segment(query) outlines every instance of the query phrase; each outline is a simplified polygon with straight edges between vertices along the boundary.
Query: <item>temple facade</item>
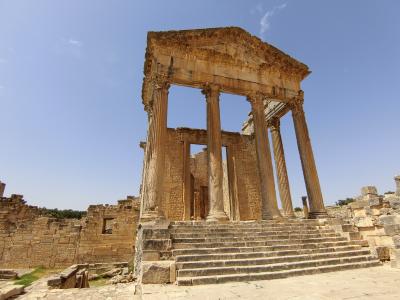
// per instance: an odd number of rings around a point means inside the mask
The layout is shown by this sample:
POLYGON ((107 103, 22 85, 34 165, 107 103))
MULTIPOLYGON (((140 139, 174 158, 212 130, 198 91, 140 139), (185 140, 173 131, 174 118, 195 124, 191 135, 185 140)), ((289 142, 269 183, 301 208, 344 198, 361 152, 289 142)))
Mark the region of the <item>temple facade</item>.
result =
POLYGON ((303 107, 304 95, 300 83, 310 72, 307 66, 238 27, 223 28, 158 32, 148 33, 142 99, 148 118, 147 142, 143 144, 145 150, 141 194, 141 222, 163 219, 176 221, 204 219, 208 221, 234 221, 278 219, 284 217, 293 218, 294 214, 280 128, 280 120, 287 112, 292 114, 303 173, 309 201, 309 218, 327 217, 303 107), (168 91, 171 85, 181 85, 199 90, 199 98, 207 108, 207 129, 167 128, 168 100, 168 91), (241 132, 229 132, 221 131, 219 99, 222 92, 244 96, 251 105, 251 110, 241 132), (190 148, 193 144, 205 146, 205 154, 197 159, 190 156, 190 148), (274 158, 278 187, 275 187, 272 153, 274 158), (194 170, 193 165, 200 166, 199 158, 203 165, 202 172, 194 170), (278 210, 277 191, 279 191, 282 210, 278 210), (223 146, 226 150, 226 162, 222 158, 223 146), (270 129, 272 140, 272 151, 268 131, 270 129))

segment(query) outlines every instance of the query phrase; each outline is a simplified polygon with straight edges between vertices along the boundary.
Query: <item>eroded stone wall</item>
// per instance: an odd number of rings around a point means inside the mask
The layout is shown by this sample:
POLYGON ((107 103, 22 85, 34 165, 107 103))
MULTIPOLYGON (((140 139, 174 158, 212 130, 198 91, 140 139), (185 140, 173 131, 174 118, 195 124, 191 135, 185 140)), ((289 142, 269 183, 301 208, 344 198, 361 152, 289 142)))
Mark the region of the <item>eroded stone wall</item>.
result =
POLYGON ((27 205, 21 195, 13 195, 9 198, 0 197, 0 267, 33 267, 37 266, 52 267, 59 267, 68 266, 75 263, 96 262, 110 262, 130 260, 134 254, 134 245, 137 223, 139 215, 139 201, 133 197, 119 201, 117 205, 100 205, 90 206, 87 213, 87 217, 80 219, 59 219, 43 216, 37 207, 27 205), (103 224, 105 219, 111 220, 112 233, 103 233, 103 224))
POLYGON ((343 220, 347 223, 353 225, 356 232, 359 232, 363 239, 367 240, 373 252, 382 260, 390 260, 393 267, 400 267, 400 193, 390 193, 383 195, 379 195, 375 186, 366 186, 361 189, 361 195, 356 197, 356 201, 337 210, 335 217, 343 220))
POLYGON ((93 205, 89 206, 87 216, 85 219, 80 236, 77 258, 77 263, 109 262, 124 261, 128 261, 132 259, 134 251, 134 244, 136 237, 136 228, 139 216, 140 204, 136 198, 131 197, 125 200, 120 200, 117 205, 93 205), (105 226, 107 223, 111 231, 105 226))
MULTIPOLYGON (((227 149, 227 166, 224 168, 231 183, 225 182, 224 186, 224 209, 229 215, 231 203, 236 201, 236 205, 238 208, 238 219, 243 220, 253 220, 261 218, 260 180, 258 170, 254 137, 237 133, 227 132, 222 131, 222 143, 227 149)), ((207 132, 204 130, 185 128, 181 128, 173 129, 169 128, 167 132, 168 139, 167 140, 165 163, 165 176, 163 184, 164 193, 161 205, 163 211, 166 217, 171 220, 183 220, 185 203, 183 198, 184 190, 184 151, 185 143, 206 145, 207 139, 207 132)), ((195 188, 208 185, 207 178, 207 161, 206 152, 194 157, 197 162, 191 162, 191 171, 194 177, 198 179, 195 183, 195 188)))

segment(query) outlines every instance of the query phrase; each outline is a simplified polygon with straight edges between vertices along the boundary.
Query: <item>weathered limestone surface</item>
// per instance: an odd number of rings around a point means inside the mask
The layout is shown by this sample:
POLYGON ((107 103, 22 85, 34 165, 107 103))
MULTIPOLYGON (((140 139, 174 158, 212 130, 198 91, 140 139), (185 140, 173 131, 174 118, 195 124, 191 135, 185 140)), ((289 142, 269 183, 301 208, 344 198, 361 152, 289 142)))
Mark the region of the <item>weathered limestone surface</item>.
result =
POLYGON ((326 217, 327 215, 324 205, 318 176, 315 162, 310 139, 303 109, 303 94, 299 92, 299 96, 293 104, 292 115, 295 128, 296 137, 301 160, 304 177, 310 206, 310 217, 315 218, 326 217))
MULTIPOLYGON (((292 110, 307 190, 310 201, 310 218, 322 218, 327 216, 324 205, 306 122, 302 107, 303 93, 300 87, 301 82, 310 72, 307 66, 239 28, 218 28, 148 33, 142 93, 142 101, 148 114, 148 133, 145 152, 141 193, 141 216, 136 243, 135 272, 140 281, 149 273, 163 274, 154 276, 156 281, 165 281, 166 271, 156 263, 161 260, 170 258, 174 251, 172 247, 174 231, 168 236, 168 222, 185 220, 212 221, 212 227, 230 221, 266 220, 270 219, 281 220, 282 216, 278 208, 267 124, 271 118, 280 118, 292 110), (175 129, 167 128, 167 89, 171 84, 201 89, 206 96, 207 114, 207 130, 180 128, 175 129), (245 96, 251 104, 251 113, 242 134, 221 131, 219 100, 220 93, 228 93, 245 96), (190 158, 190 144, 206 145, 207 157, 200 155, 190 158), (226 166, 222 159, 222 146, 226 147, 226 166), (155 84, 161 77, 163 83, 155 84), (203 167, 197 166, 201 160, 203 167)), ((272 132, 280 194, 285 217, 294 217, 282 143, 279 129, 272 132)), ((189 231, 182 238, 182 243, 188 246, 189 241, 203 241, 203 237, 191 239, 189 234, 194 233, 194 228, 185 228, 189 231)), ((222 242, 214 237, 210 237, 211 241, 222 242)))
POLYGON ((250 103, 251 103, 255 134, 257 156, 261 191, 262 207, 262 218, 266 219, 281 218, 277 203, 273 171, 271 153, 267 129, 267 125, 264 114, 264 95, 257 93, 259 94, 254 94, 248 97, 250 103))
MULTIPOLYGON (((263 218, 281 218, 276 199, 271 154, 269 146, 266 122, 272 118, 280 118, 290 111, 301 93, 300 83, 310 72, 307 66, 290 57, 274 47, 262 41, 237 27, 218 28, 148 33, 142 93, 143 104, 148 114, 148 134, 145 153, 141 193, 142 221, 150 221, 162 216, 170 220, 186 220, 200 218, 194 212, 198 207, 198 202, 204 199, 204 190, 208 193, 206 214, 209 220, 251 220, 263 218), (186 131, 176 130, 177 135, 171 135, 166 123, 167 97, 167 88, 170 84, 202 89, 207 99, 207 132, 200 131, 188 138, 186 131), (246 144, 225 144, 220 122, 219 93, 230 93, 248 97, 252 103, 252 111, 242 135, 250 138, 246 144), (202 190, 192 190, 196 183, 189 170, 189 162, 190 144, 198 144, 207 145, 208 157, 207 186, 202 186, 202 190), (225 193, 229 198, 223 196, 224 192, 223 172, 221 150, 222 145, 227 147, 227 188, 225 193)), ((304 162, 306 184, 312 204, 310 208, 312 217, 326 217, 304 116, 300 120, 301 155, 304 162)), ((279 186, 285 215, 293 218, 293 213, 283 152, 281 137, 275 134, 274 143, 277 159, 279 186)))
MULTIPOLYGON (((335 217, 343 219, 354 227, 354 231, 363 238, 367 240, 373 251, 382 261, 390 260, 393 267, 400 267, 400 197, 395 194, 386 194, 382 196, 379 195, 376 187, 372 186, 366 186, 361 189, 361 195, 356 197, 356 201, 340 209, 341 213, 336 213, 335 217)), ((397 182, 395 177, 396 185, 397 182)))
POLYGON ((207 220, 212 221, 216 221, 227 220, 228 218, 224 211, 223 202, 223 177, 222 154, 222 144, 220 119, 219 98, 219 87, 215 85, 209 85, 202 91, 206 95, 207 107, 207 136, 208 168, 208 191, 209 209, 207 217, 207 220))
POLYGON ((0 181, 0 197, 3 197, 4 196, 5 186, 6 186, 5 183, 4 183, 0 181))
MULTIPOLYGON (((255 220, 261 218, 261 197, 258 173, 254 171, 257 170, 257 160, 255 148, 255 139, 251 136, 237 133, 221 131, 222 146, 226 146, 228 154, 227 159, 227 163, 232 167, 228 169, 229 198, 230 203, 234 202, 237 209, 237 216, 242 220, 255 220)), ((190 143, 203 145, 207 145, 207 134, 206 130, 197 129, 181 128, 174 129, 168 128, 167 133, 168 138, 166 143, 165 172, 165 176, 163 186, 164 191, 162 199, 161 207, 166 218, 174 221, 184 220, 185 202, 183 201, 185 185, 183 184, 185 175, 184 162, 184 157, 180 154, 184 152, 185 143, 190 143)), ((199 210, 198 204, 202 197, 201 192, 201 187, 208 187, 207 155, 203 153, 195 156, 195 161, 191 160, 191 164, 190 171, 194 177, 194 186, 195 192, 194 197, 198 197, 193 206, 199 210)), ((224 208, 225 213, 230 211, 224 208)), ((195 214, 196 218, 201 214, 195 214)), ((226 197, 224 201, 226 204, 226 197)))
POLYGON ((152 79, 153 90, 152 101, 152 105, 146 107, 149 114, 149 122, 148 137, 146 145, 145 156, 145 180, 144 190, 142 196, 141 219, 145 221, 160 217, 163 213, 160 207, 161 200, 163 189, 163 185, 165 162, 165 147, 167 124, 168 91, 169 85, 165 78, 161 76, 152 79))
POLYGON ((294 217, 294 213, 293 209, 288 177, 283 146, 280 130, 280 122, 278 118, 273 118, 270 123, 270 127, 272 139, 273 148, 274 152, 275 163, 277 175, 279 192, 282 204, 283 211, 286 217, 294 217))
POLYGON ((396 176, 395 177, 396 189, 395 195, 399 197, 400 197, 400 175, 396 176))
POLYGON ((37 266, 52 267, 68 266, 77 263, 116 261, 129 261, 134 254, 134 242, 137 222, 139 215, 139 201, 135 198, 131 197, 126 200, 120 200, 117 205, 100 205, 90 206, 86 217, 80 220, 74 219, 56 219, 41 215, 39 208, 26 205, 21 195, 11 195, 11 198, 0 197, 0 267, 33 267, 37 266), (112 234, 103 234, 103 223, 105 218, 112 219, 112 234))
POLYGON ((145 261, 143 264, 143 268, 142 283, 145 284, 156 284, 175 283, 175 261, 145 261))

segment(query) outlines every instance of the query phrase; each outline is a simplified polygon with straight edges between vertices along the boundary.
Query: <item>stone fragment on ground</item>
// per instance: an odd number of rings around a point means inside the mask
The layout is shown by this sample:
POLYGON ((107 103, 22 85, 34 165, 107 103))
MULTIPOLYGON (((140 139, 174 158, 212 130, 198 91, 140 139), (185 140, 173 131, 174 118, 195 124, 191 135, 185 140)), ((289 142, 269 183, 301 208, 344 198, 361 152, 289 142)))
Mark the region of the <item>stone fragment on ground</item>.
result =
POLYGON ((24 286, 15 284, 11 281, 6 281, 8 282, 2 282, 2 284, 0 286, 0 300, 5 300, 15 296, 19 295, 24 292, 24 286))

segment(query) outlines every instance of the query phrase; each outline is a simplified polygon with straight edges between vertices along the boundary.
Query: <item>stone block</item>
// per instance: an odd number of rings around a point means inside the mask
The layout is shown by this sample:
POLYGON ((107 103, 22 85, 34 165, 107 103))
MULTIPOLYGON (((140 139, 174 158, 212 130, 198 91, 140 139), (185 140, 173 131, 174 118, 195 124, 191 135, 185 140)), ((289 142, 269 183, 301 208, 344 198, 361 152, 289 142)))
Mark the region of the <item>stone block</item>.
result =
MULTIPOLYGON (((395 249, 399 249, 400 251, 400 235, 395 235, 397 236, 393 236, 392 238, 395 249)), ((400 259, 400 254, 399 256, 399 261, 400 259)))
POLYGON ((364 217, 358 217, 354 218, 354 225, 358 227, 370 227, 374 226, 374 222, 372 217, 368 216, 364 217))
POLYGON ((353 216, 356 217, 363 217, 367 216, 366 212, 364 208, 356 208, 358 209, 353 209, 352 212, 353 216))
POLYGON ((369 204, 368 200, 363 199, 361 200, 360 200, 353 202, 349 204, 352 209, 358 209, 363 208, 369 205, 369 204))
POLYGON ((390 249, 391 265, 391 267, 396 268, 400 268, 400 249, 390 249))
POLYGON ((375 186, 365 186, 361 188, 361 195, 364 196, 372 195, 376 195, 378 194, 377 189, 375 186))
POLYGON ((8 299, 13 298, 13 299, 24 292, 24 287, 23 285, 11 284, 6 284, 6 285, 1 287, 0 292, 0 300, 4 300, 8 299))
POLYGON ((384 226, 384 230, 385 234, 389 235, 390 236, 397 235, 395 234, 400 234, 400 224, 389 224, 391 225, 386 225, 384 226))
POLYGON ((394 248, 394 244, 393 239, 391 236, 382 235, 384 236, 375 236, 376 245, 378 246, 382 246, 392 248, 394 248))
POLYGON ((379 217, 379 223, 384 226, 387 225, 391 225, 400 224, 400 215, 384 215, 379 217))
POLYGON ((375 196, 370 198, 369 197, 368 202, 369 206, 378 206, 382 205, 382 200, 381 198, 376 196, 375 198, 375 196))
POLYGON ((160 284, 171 283, 171 279, 173 279, 171 275, 171 268, 175 269, 175 261, 146 261, 142 263, 142 276, 141 280, 143 284, 160 284))
POLYGON ((170 250, 172 246, 172 243, 170 239, 151 239, 147 240, 144 240, 143 243, 143 247, 144 249, 161 250, 170 250))
POLYGON ((160 252, 155 250, 144 250, 142 256, 142 260, 145 261, 156 261, 160 260, 160 252))
POLYGON ((389 261, 390 259, 390 249, 387 247, 381 246, 379 246, 375 248, 377 256, 380 261, 389 261))
POLYGON ((389 197, 388 200, 391 208, 392 207, 394 209, 400 209, 400 197, 389 197))

